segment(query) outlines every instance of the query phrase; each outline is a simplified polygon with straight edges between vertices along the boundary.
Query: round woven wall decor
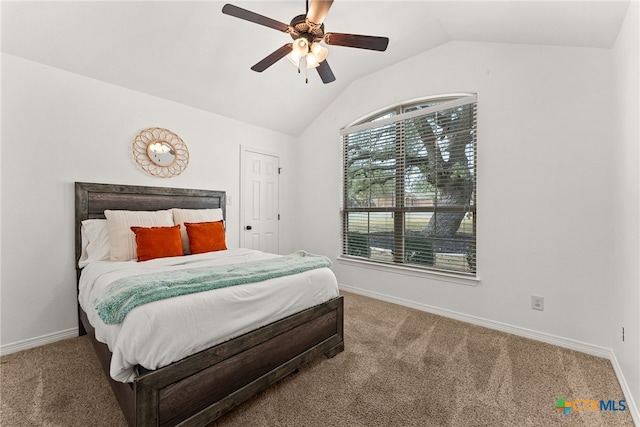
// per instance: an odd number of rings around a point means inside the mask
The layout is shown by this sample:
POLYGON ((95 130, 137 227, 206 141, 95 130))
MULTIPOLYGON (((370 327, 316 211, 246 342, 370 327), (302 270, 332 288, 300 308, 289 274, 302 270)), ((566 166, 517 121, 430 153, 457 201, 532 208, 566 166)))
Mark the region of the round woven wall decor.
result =
POLYGON ((187 167, 189 160, 189 153, 186 145, 181 138, 171 131, 163 128, 149 128, 141 131, 136 137, 133 142, 133 155, 140 168, 151 175, 163 178, 168 178, 176 176, 182 173, 187 167))

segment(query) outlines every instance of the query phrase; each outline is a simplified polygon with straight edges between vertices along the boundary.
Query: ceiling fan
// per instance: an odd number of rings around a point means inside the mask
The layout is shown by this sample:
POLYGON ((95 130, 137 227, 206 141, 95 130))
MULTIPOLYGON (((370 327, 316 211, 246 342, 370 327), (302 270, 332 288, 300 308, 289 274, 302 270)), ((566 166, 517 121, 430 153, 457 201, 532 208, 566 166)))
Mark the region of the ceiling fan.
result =
POLYGON ((325 84, 334 81, 335 77, 326 60, 328 49, 319 43, 323 42, 328 45, 340 46, 381 51, 385 51, 388 45, 389 39, 384 37, 339 33, 325 33, 323 22, 334 0, 311 0, 311 4, 307 1, 307 15, 298 15, 291 20, 290 24, 286 24, 230 4, 225 4, 221 12, 225 14, 249 21, 287 33, 292 37, 294 43, 288 43, 279 48, 251 67, 255 72, 262 72, 285 56, 300 69, 316 68, 321 79, 325 84))

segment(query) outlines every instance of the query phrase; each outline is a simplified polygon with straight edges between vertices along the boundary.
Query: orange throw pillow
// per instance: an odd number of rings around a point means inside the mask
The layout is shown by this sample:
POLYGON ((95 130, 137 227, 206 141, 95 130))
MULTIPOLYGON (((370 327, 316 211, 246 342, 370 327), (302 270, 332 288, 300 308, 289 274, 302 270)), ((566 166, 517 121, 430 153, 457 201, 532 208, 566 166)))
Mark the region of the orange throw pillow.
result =
POLYGON ((189 239, 189 244, 191 253, 194 254, 217 251, 227 249, 226 245, 224 225, 222 219, 221 221, 192 223, 185 223, 185 225, 189 239))
POLYGON ((180 225, 169 227, 130 227, 135 234, 138 261, 145 261, 157 258, 179 256, 183 256, 183 250, 180 232, 180 225))

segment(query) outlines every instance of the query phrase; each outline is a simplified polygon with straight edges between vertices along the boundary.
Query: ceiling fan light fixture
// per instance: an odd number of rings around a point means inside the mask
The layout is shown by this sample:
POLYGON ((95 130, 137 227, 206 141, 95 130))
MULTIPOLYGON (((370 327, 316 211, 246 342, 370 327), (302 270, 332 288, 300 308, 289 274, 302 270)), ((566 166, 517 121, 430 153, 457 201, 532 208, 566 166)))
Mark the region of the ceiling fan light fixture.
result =
POLYGON ((286 56, 289 61, 295 66, 299 68, 314 68, 319 66, 319 62, 315 56, 311 53, 299 58, 292 52, 286 56))
POLYGON ((311 52, 309 52, 305 57, 307 65, 307 68, 314 68, 318 66, 320 61, 319 62, 315 55, 311 52))
POLYGON ((295 52, 293 51, 287 55, 286 56, 286 57, 294 66, 299 67, 301 57, 295 52))
POLYGON ((318 64, 321 62, 325 60, 328 54, 328 49, 320 44, 319 42, 314 42, 311 46, 310 50, 310 54, 313 54, 316 59, 318 64))
POLYGON ((291 52, 287 55, 287 59, 298 68, 306 69, 318 67, 320 62, 322 62, 326 57, 328 53, 328 49, 315 42, 309 48, 309 42, 304 38, 299 38, 293 41, 291 52))
POLYGON ((286 55, 286 57, 291 63, 297 67, 299 65, 300 57, 296 55, 293 51, 286 55))
POLYGON ((304 38, 300 37, 302 38, 295 39, 292 45, 292 53, 294 57, 301 58, 306 55, 309 51, 309 45, 308 41, 304 38))

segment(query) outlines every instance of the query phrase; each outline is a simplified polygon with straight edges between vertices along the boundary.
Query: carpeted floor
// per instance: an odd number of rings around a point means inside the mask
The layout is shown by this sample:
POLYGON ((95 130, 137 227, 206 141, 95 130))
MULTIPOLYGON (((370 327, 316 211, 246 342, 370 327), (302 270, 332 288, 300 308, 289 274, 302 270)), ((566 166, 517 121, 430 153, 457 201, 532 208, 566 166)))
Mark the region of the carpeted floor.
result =
MULTIPOLYGON (((345 293, 345 351, 331 359, 321 358, 263 392, 213 424, 217 426, 587 426, 634 426, 629 411, 570 411, 565 415, 554 408, 560 397, 569 402, 586 399, 618 402, 624 398, 609 360, 599 358, 357 295, 345 293)), ((124 426, 125 422, 88 339, 80 337, 0 357, 1 403, 0 426, 124 426)))

